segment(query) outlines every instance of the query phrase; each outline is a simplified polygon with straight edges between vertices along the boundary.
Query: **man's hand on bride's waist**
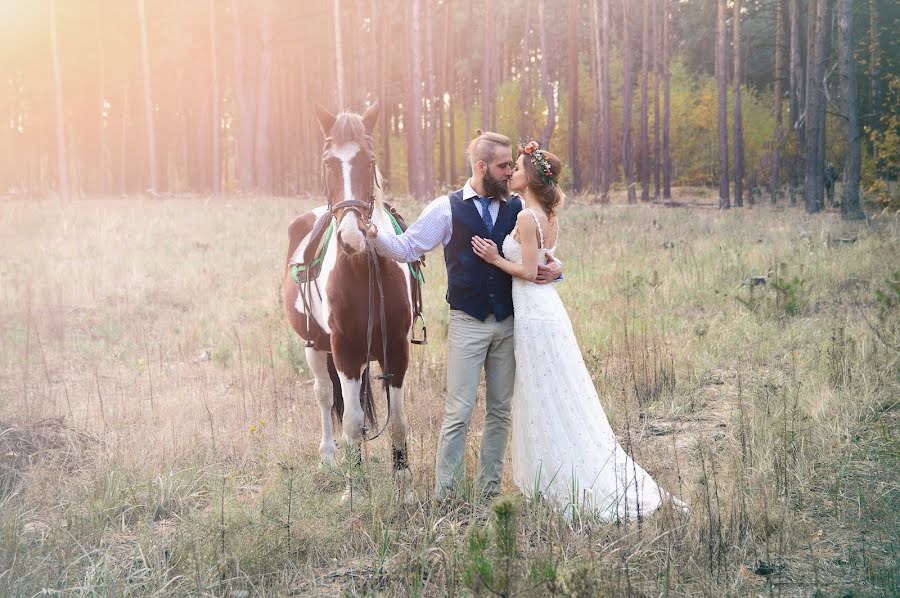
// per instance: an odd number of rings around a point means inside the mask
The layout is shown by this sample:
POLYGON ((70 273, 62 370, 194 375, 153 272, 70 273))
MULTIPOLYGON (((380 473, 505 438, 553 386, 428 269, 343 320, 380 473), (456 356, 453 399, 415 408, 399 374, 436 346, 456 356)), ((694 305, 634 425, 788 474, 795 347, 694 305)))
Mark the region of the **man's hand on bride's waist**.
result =
POLYGON ((562 268, 560 263, 548 253, 546 257, 547 260, 545 264, 538 264, 538 268, 537 275, 534 282, 537 284, 544 284, 557 281, 562 279, 562 268))

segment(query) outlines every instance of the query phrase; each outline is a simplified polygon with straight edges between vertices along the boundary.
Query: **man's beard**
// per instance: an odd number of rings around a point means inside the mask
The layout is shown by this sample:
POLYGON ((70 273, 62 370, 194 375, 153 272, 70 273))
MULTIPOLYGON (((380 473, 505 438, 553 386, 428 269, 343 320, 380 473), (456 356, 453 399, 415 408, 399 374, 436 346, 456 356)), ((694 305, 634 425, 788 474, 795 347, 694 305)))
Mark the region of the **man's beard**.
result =
POLYGON ((490 172, 488 169, 483 176, 483 185, 486 198, 487 197, 491 197, 497 200, 503 201, 509 197, 510 193, 508 181, 494 178, 490 172))

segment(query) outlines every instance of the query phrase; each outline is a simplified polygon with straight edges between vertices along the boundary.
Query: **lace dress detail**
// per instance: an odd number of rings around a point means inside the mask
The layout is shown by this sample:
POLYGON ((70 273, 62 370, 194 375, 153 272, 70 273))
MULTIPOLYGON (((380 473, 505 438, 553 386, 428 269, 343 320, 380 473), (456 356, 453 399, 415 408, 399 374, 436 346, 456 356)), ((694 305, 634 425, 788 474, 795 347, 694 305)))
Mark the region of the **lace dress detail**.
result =
MULTIPOLYGON (((553 284, 540 285, 513 277, 516 372, 512 412, 511 458, 513 479, 525 496, 540 495, 564 505, 569 516, 573 505, 595 511, 602 519, 633 518, 649 515, 668 499, 669 494, 661 490, 649 474, 633 461, 617 441, 600 402, 579 348, 569 317, 553 284)), ((522 247, 511 234, 503 242, 503 255, 512 262, 522 263, 522 247)), ((539 264, 552 249, 543 248, 543 234, 538 221, 538 230, 541 241, 538 256, 539 264)))

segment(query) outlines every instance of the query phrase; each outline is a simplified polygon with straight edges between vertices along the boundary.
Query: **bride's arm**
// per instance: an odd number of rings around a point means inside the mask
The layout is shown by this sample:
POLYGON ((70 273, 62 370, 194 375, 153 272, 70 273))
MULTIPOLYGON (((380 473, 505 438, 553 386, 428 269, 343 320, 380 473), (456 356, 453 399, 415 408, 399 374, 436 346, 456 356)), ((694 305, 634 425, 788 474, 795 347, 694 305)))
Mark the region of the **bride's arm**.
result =
POLYGON ((501 256, 495 243, 489 239, 484 239, 475 235, 472 240, 473 252, 481 258, 510 275, 533 282, 537 276, 538 270, 537 258, 538 252, 536 233, 536 225, 532 217, 521 217, 524 212, 520 212, 520 216, 517 221, 518 234, 522 248, 522 263, 513 263, 501 256))

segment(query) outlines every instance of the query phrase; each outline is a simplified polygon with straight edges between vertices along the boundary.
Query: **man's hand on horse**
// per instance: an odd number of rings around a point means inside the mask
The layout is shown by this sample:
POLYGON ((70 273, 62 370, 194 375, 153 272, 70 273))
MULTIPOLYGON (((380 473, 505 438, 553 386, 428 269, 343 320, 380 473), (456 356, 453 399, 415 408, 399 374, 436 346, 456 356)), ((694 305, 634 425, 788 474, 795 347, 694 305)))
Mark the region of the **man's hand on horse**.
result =
POLYGON ((535 283, 540 284, 546 284, 557 280, 563 272, 561 266, 549 253, 546 257, 546 264, 538 264, 538 270, 535 283))
POLYGON ((358 225, 361 231, 365 235, 371 238, 376 238, 378 230, 376 224, 371 220, 365 220, 362 218, 358 218, 358 225))

